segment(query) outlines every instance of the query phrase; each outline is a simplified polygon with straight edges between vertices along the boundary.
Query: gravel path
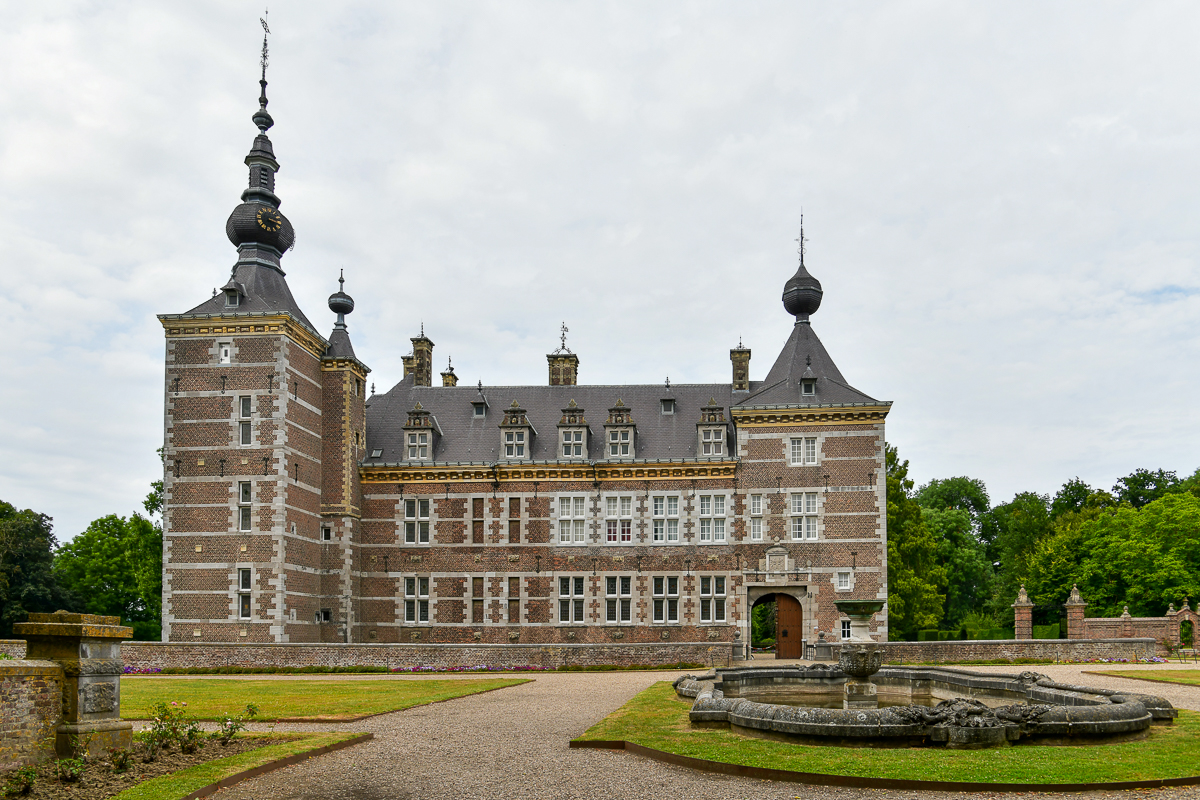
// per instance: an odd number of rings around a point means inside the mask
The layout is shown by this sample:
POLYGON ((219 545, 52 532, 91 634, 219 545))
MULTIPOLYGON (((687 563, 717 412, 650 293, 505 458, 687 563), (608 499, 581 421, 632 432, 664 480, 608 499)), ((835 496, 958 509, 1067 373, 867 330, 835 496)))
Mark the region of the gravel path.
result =
MULTIPOLYGON (((239 784, 214 795, 221 800, 488 800, 503 798, 674 800, 682 798, 713 800, 752 798, 774 799, 901 800, 963 796, 943 793, 832 788, 717 776, 668 765, 620 752, 569 749, 566 743, 655 681, 672 679, 680 673, 630 673, 594 674, 553 673, 536 675, 533 683, 371 718, 346 725, 277 725, 276 730, 358 730, 374 732, 375 740, 239 784)), ((1166 696, 1180 707, 1200 710, 1200 687, 1186 688, 1081 674, 1086 667, 1034 667, 1060 681, 1086 683, 1166 696)), ((1200 786, 1183 789, 1152 791, 1155 800, 1200 800, 1200 786)), ((1010 668, 981 668, 992 673, 1016 671, 1010 668)), ((1131 797, 1127 792, 1116 792, 1112 796, 1131 797)))

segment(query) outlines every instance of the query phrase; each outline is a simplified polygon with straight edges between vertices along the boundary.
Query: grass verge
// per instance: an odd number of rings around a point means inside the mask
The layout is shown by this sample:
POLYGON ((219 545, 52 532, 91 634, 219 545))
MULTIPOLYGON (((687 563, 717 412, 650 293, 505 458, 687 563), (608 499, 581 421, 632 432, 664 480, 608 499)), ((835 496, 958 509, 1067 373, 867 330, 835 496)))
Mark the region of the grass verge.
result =
POLYGON ((121 687, 121 714, 123 719, 149 719, 155 702, 186 701, 189 718, 204 720, 220 719, 225 713, 235 717, 250 702, 259 707, 259 720, 324 720, 345 721, 526 683, 526 679, 474 679, 365 681, 274 681, 270 680, 182 679, 140 677, 132 680, 123 679, 121 687))
POLYGON ((258 767, 273 761, 338 743, 359 736, 362 732, 328 733, 297 734, 288 741, 264 747, 226 758, 207 762, 147 781, 127 789, 116 796, 113 800, 177 800, 196 790, 241 772, 258 767))
POLYGON ((1200 686, 1200 669, 1192 669, 1188 670, 1156 670, 1152 671, 1129 670, 1089 671, 1085 673, 1154 682, 1196 686, 1200 686))
POLYGON ((691 727, 688 716, 692 701, 677 696, 670 684, 662 681, 644 691, 582 735, 580 740, 623 740, 675 754, 717 762, 821 774, 908 780, 1051 784, 1129 781, 1187 777, 1200 773, 1194 754, 1200 751, 1200 714, 1181 710, 1174 725, 1153 727, 1147 740, 1090 746, 1049 746, 1029 745, 974 751, 933 748, 852 748, 798 744, 748 737, 729 729, 691 727))

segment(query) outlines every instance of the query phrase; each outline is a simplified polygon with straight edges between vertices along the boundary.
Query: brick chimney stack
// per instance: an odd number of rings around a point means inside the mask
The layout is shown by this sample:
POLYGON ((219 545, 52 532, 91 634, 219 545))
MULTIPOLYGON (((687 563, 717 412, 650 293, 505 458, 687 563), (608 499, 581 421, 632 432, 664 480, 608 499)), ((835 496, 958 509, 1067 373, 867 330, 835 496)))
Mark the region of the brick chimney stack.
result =
POLYGON ((734 392, 748 392, 750 388, 749 369, 749 364, 751 356, 751 349, 743 347, 740 339, 738 347, 730 350, 730 358, 733 366, 732 371, 732 387, 734 392))
POLYGON ((561 328, 561 341, 560 348, 547 355, 549 370, 549 385, 553 386, 562 385, 577 385, 577 379, 579 358, 566 347, 565 340, 568 329, 564 322, 561 328))
POLYGON ((405 376, 411 373, 415 375, 415 386, 432 386, 432 352, 434 344, 424 333, 423 324, 420 335, 411 339, 413 349, 411 355, 403 357, 404 372, 405 376))

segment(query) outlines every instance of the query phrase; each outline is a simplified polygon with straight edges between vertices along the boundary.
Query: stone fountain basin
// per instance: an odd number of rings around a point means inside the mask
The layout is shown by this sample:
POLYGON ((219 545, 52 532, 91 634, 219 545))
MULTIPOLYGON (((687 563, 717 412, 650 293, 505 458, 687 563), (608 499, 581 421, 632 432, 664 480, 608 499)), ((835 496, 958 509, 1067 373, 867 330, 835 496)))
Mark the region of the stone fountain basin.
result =
POLYGON ((683 676, 675 682, 677 694, 695 699, 689 716, 694 724, 736 727, 744 733, 818 743, 892 746, 933 745, 969 748, 1002 745, 1017 741, 1053 743, 1123 739, 1143 733, 1153 722, 1170 722, 1178 712, 1162 697, 1057 683, 1041 673, 987 674, 955 669, 931 667, 883 668, 872 678, 885 702, 908 699, 911 704, 877 708, 843 709, 765 702, 773 697, 839 696, 847 677, 836 667, 817 665, 720 669, 705 676, 683 676))

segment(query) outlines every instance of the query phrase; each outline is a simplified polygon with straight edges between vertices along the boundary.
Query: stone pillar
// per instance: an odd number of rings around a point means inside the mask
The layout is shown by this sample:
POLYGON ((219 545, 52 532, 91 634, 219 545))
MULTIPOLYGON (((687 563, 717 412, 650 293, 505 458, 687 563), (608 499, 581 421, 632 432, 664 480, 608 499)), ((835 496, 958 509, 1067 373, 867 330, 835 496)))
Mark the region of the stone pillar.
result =
POLYGON ((1021 585, 1016 602, 1012 604, 1015 616, 1015 640, 1032 639, 1032 609, 1034 605, 1029 599, 1024 586, 1021 585))
POLYGON ((1086 603, 1082 599, 1077 585, 1073 585, 1070 595, 1065 605, 1067 614, 1067 630, 1065 638, 1070 639, 1083 639, 1088 638, 1086 631, 1085 614, 1086 603))
POLYGON ((85 750, 92 755, 102 755, 110 748, 124 749, 132 746, 132 723, 120 721, 120 682, 123 666, 120 649, 120 640, 132 638, 132 628, 120 626, 120 617, 59 612, 51 614, 30 613, 28 622, 16 624, 13 632, 27 641, 27 658, 57 662, 63 669, 62 722, 56 727, 55 750, 60 757, 73 757, 85 750))
POLYGON ((1132 638, 1134 634, 1134 628, 1131 615, 1128 609, 1128 606, 1124 606, 1121 618, 1121 638, 1132 638))

